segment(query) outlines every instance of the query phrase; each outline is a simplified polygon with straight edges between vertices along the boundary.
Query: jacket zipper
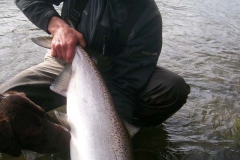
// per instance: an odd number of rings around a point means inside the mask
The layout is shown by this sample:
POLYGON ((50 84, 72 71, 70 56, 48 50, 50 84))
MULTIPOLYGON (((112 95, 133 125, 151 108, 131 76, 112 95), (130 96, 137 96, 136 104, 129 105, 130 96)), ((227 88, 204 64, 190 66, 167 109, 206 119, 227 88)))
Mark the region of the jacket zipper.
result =
MULTIPOLYGON (((95 26, 95 30, 93 34, 92 42, 92 46, 95 46, 96 42, 97 42, 97 38, 96 38, 98 34, 98 31, 100 27, 99 27, 104 13, 106 6, 106 0, 103 0, 103 5, 101 9, 100 14, 97 21, 98 21, 96 25, 95 26)), ((104 37, 103 42, 104 40, 103 47, 103 55, 105 51, 105 39, 104 37)), ((105 37, 105 34, 104 36, 105 37)))

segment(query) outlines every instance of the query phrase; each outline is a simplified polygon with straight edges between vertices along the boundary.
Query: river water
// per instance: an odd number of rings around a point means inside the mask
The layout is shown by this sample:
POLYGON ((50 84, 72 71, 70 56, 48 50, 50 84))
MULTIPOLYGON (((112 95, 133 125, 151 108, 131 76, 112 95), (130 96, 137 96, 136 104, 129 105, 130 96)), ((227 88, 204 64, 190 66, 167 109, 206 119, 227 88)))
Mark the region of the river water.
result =
MULTIPOLYGON (((200 160, 204 159, 217 160, 240 160, 240 98, 239 100, 240 89, 240 0, 234 0, 229 1, 219 0, 156 0, 158 6, 163 18, 163 49, 158 64, 178 73, 184 77, 191 87, 191 92, 187 102, 182 109, 160 126, 155 128, 143 129, 133 140, 135 160, 185 159, 188 160, 200 160)), ((38 29, 26 19, 22 13, 18 10, 12 1, 6 0, 1 0, 0 13, 0 84, 7 80, 22 70, 42 61, 46 50, 31 43, 30 37, 45 35, 47 34, 38 29)), ((39 155, 29 152, 25 152, 20 158, 14 158, 0 153, 0 160, 37 159, 47 160, 60 159, 67 159, 59 155, 39 155)))

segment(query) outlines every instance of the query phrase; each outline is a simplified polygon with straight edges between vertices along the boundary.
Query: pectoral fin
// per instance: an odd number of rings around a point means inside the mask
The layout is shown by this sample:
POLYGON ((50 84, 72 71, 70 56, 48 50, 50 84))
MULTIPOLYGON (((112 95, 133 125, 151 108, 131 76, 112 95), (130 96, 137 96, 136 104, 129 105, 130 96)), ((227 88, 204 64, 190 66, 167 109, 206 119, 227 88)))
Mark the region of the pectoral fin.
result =
POLYGON ((63 126, 70 131, 71 131, 71 129, 70 125, 68 121, 68 117, 67 114, 61 112, 56 110, 54 110, 55 115, 59 121, 62 125, 63 126))
POLYGON ((128 132, 128 134, 129 134, 131 138, 136 134, 137 134, 137 133, 140 129, 142 127, 136 126, 134 125, 127 122, 128 121, 123 120, 123 124, 124 124, 128 132))
POLYGON ((63 70, 60 74, 51 85, 50 88, 53 91, 61 95, 66 97, 67 92, 68 88, 68 85, 71 77, 72 69, 71 64, 67 64, 63 70))

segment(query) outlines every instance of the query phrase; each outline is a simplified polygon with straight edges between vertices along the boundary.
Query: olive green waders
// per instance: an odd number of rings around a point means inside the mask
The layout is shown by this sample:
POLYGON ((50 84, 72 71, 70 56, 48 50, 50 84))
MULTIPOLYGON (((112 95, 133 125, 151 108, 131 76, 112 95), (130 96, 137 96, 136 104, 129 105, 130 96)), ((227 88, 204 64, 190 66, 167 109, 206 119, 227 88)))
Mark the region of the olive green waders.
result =
MULTIPOLYGON (((128 95, 124 95, 124 91, 119 91, 116 86, 112 85, 107 78, 107 71, 102 74, 112 95, 116 107, 120 114, 124 117, 127 117, 123 115, 125 114, 132 116, 130 121, 135 124, 148 126, 151 125, 157 125, 163 122, 181 108, 186 101, 188 95, 190 91, 190 87, 185 82, 182 77, 176 74, 161 67, 157 67, 149 80, 149 81, 141 93, 137 93, 137 102, 133 102, 133 101, 129 99, 128 95), (131 105, 134 110, 132 115, 128 113, 126 108, 131 105)), ((42 107, 46 111, 48 111, 66 104, 66 98, 62 96, 57 94, 50 90, 50 85, 60 73, 63 69, 67 62, 50 56, 49 51, 44 58, 44 62, 23 71, 5 83, 0 86, 0 93, 2 93, 13 90, 13 91, 24 92, 27 96, 30 99, 38 105, 42 107)))

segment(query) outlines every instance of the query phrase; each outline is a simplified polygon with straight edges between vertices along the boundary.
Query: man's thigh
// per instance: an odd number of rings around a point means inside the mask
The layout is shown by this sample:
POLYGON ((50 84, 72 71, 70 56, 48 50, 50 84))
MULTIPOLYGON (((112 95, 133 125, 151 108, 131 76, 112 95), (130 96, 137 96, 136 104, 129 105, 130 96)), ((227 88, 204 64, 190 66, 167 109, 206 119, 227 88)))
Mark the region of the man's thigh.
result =
POLYGON ((0 86, 0 93, 3 93, 9 91, 13 91, 24 92, 27 96, 30 99, 35 103, 43 108, 47 111, 60 106, 60 105, 65 104, 65 98, 53 92, 49 88, 51 84, 60 73, 64 67, 65 63, 64 61, 51 57, 49 53, 47 53, 44 59, 44 62, 25 70, 21 72, 0 86))

